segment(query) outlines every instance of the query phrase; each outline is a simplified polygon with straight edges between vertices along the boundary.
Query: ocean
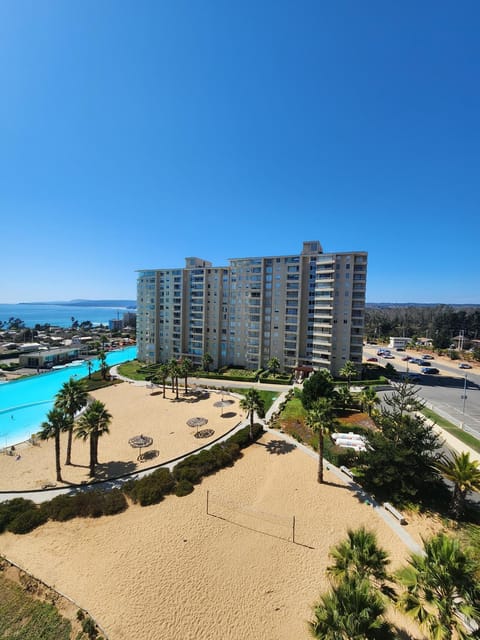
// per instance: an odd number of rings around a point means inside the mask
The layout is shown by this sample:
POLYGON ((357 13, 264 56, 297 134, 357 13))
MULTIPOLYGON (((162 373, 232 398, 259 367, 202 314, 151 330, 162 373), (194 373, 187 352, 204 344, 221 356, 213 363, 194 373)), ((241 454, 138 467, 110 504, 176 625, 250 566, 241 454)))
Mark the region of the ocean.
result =
MULTIPOLYGON (((26 327, 33 328, 37 324, 48 324, 61 327, 69 327, 72 323, 72 317, 80 323, 84 321, 91 321, 94 325, 98 325, 102 324, 108 326, 109 320, 122 318, 124 313, 130 311, 134 311, 134 309, 128 309, 124 307, 103 307, 68 305, 55 305, 39 304, 41 305, 23 303, 25 304, 0 304, 0 321, 7 324, 10 318, 18 318, 24 322, 26 327)), ((1 328, 6 329, 5 325, 1 328)))

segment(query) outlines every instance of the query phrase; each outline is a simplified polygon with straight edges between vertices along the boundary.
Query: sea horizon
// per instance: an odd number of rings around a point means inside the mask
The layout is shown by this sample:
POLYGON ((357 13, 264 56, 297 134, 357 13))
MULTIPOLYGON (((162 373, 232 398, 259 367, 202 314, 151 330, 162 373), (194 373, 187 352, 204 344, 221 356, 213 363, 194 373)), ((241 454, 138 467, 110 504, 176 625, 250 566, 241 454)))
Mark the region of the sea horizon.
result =
MULTIPOLYGON (((89 321, 96 326, 101 324, 108 326, 109 320, 122 318, 123 314, 135 310, 129 307, 95 306, 86 306, 62 304, 28 303, 17 303, 13 304, 0 304, 0 321, 6 324, 11 317, 21 319, 27 328, 33 328, 38 324, 43 325, 47 324, 64 328, 72 326, 73 318, 80 323, 89 321)), ((4 330, 8 327, 4 326, 0 328, 4 330)))

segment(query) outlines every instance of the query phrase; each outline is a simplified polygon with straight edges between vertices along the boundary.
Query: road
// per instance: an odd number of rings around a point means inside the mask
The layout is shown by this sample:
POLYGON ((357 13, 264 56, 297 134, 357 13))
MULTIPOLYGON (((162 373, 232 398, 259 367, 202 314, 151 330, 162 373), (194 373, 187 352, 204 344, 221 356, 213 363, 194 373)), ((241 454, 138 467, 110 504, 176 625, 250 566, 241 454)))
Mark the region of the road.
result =
POLYGON ((407 355, 417 358, 421 357, 421 353, 412 351, 398 352, 392 349, 393 359, 387 359, 377 355, 378 346, 366 345, 364 349, 364 361, 373 356, 378 358, 378 363, 383 366, 390 362, 399 372, 416 372, 422 377, 414 382, 420 389, 419 393, 436 412, 471 434, 480 439, 480 369, 477 365, 474 369, 458 369, 458 361, 451 361, 435 356, 435 360, 430 360, 429 365, 439 369, 441 373, 433 375, 422 374, 420 366, 403 361, 402 357, 407 355))

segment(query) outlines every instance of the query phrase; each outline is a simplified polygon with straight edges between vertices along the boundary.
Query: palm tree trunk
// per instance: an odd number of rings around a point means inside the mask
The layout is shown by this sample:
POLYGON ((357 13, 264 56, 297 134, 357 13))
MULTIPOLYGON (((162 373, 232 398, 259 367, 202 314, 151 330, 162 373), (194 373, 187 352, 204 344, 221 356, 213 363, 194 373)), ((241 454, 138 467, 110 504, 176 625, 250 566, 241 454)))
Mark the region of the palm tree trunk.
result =
POLYGON ((67 465, 71 465, 71 452, 72 448, 73 430, 73 420, 72 423, 68 430, 67 448, 66 453, 66 459, 65 464, 67 465))
POLYGON ((250 421, 249 434, 250 440, 253 440, 253 430, 254 416, 254 412, 253 409, 250 413, 250 421))
POLYGON ((57 482, 63 482, 61 475, 60 454, 60 434, 58 431, 55 435, 55 449, 56 471, 56 478, 57 482))
POLYGON ((166 390, 166 380, 164 377, 163 382, 163 397, 165 400, 166 390))
POLYGON ((89 476, 94 478, 95 474, 95 437, 93 433, 91 433, 89 438, 90 450, 90 467, 89 476))
POLYGON ((179 397, 179 388, 178 375, 175 380, 176 384, 175 386, 176 388, 176 398, 178 401, 179 397))
POLYGON ((323 483, 323 455, 324 447, 323 430, 320 430, 319 433, 318 452, 319 450, 318 471, 318 475, 317 479, 319 483, 323 483))

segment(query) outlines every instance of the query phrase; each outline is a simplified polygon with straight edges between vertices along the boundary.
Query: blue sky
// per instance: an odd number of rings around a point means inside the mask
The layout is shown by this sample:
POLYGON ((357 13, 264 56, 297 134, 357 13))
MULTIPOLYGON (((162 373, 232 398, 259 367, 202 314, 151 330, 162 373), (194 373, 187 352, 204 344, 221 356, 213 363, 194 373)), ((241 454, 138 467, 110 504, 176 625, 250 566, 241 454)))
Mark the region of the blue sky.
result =
POLYGON ((185 256, 199 256, 222 266, 232 257, 300 253, 303 240, 319 239, 325 251, 369 251, 367 301, 480 303, 478 252, 480 233, 480 82, 480 4, 475 1, 307 1, 119 0, 2 0, 0 7, 0 227, 2 236, 0 302, 82 298, 135 298, 137 269, 184 266, 185 256))

